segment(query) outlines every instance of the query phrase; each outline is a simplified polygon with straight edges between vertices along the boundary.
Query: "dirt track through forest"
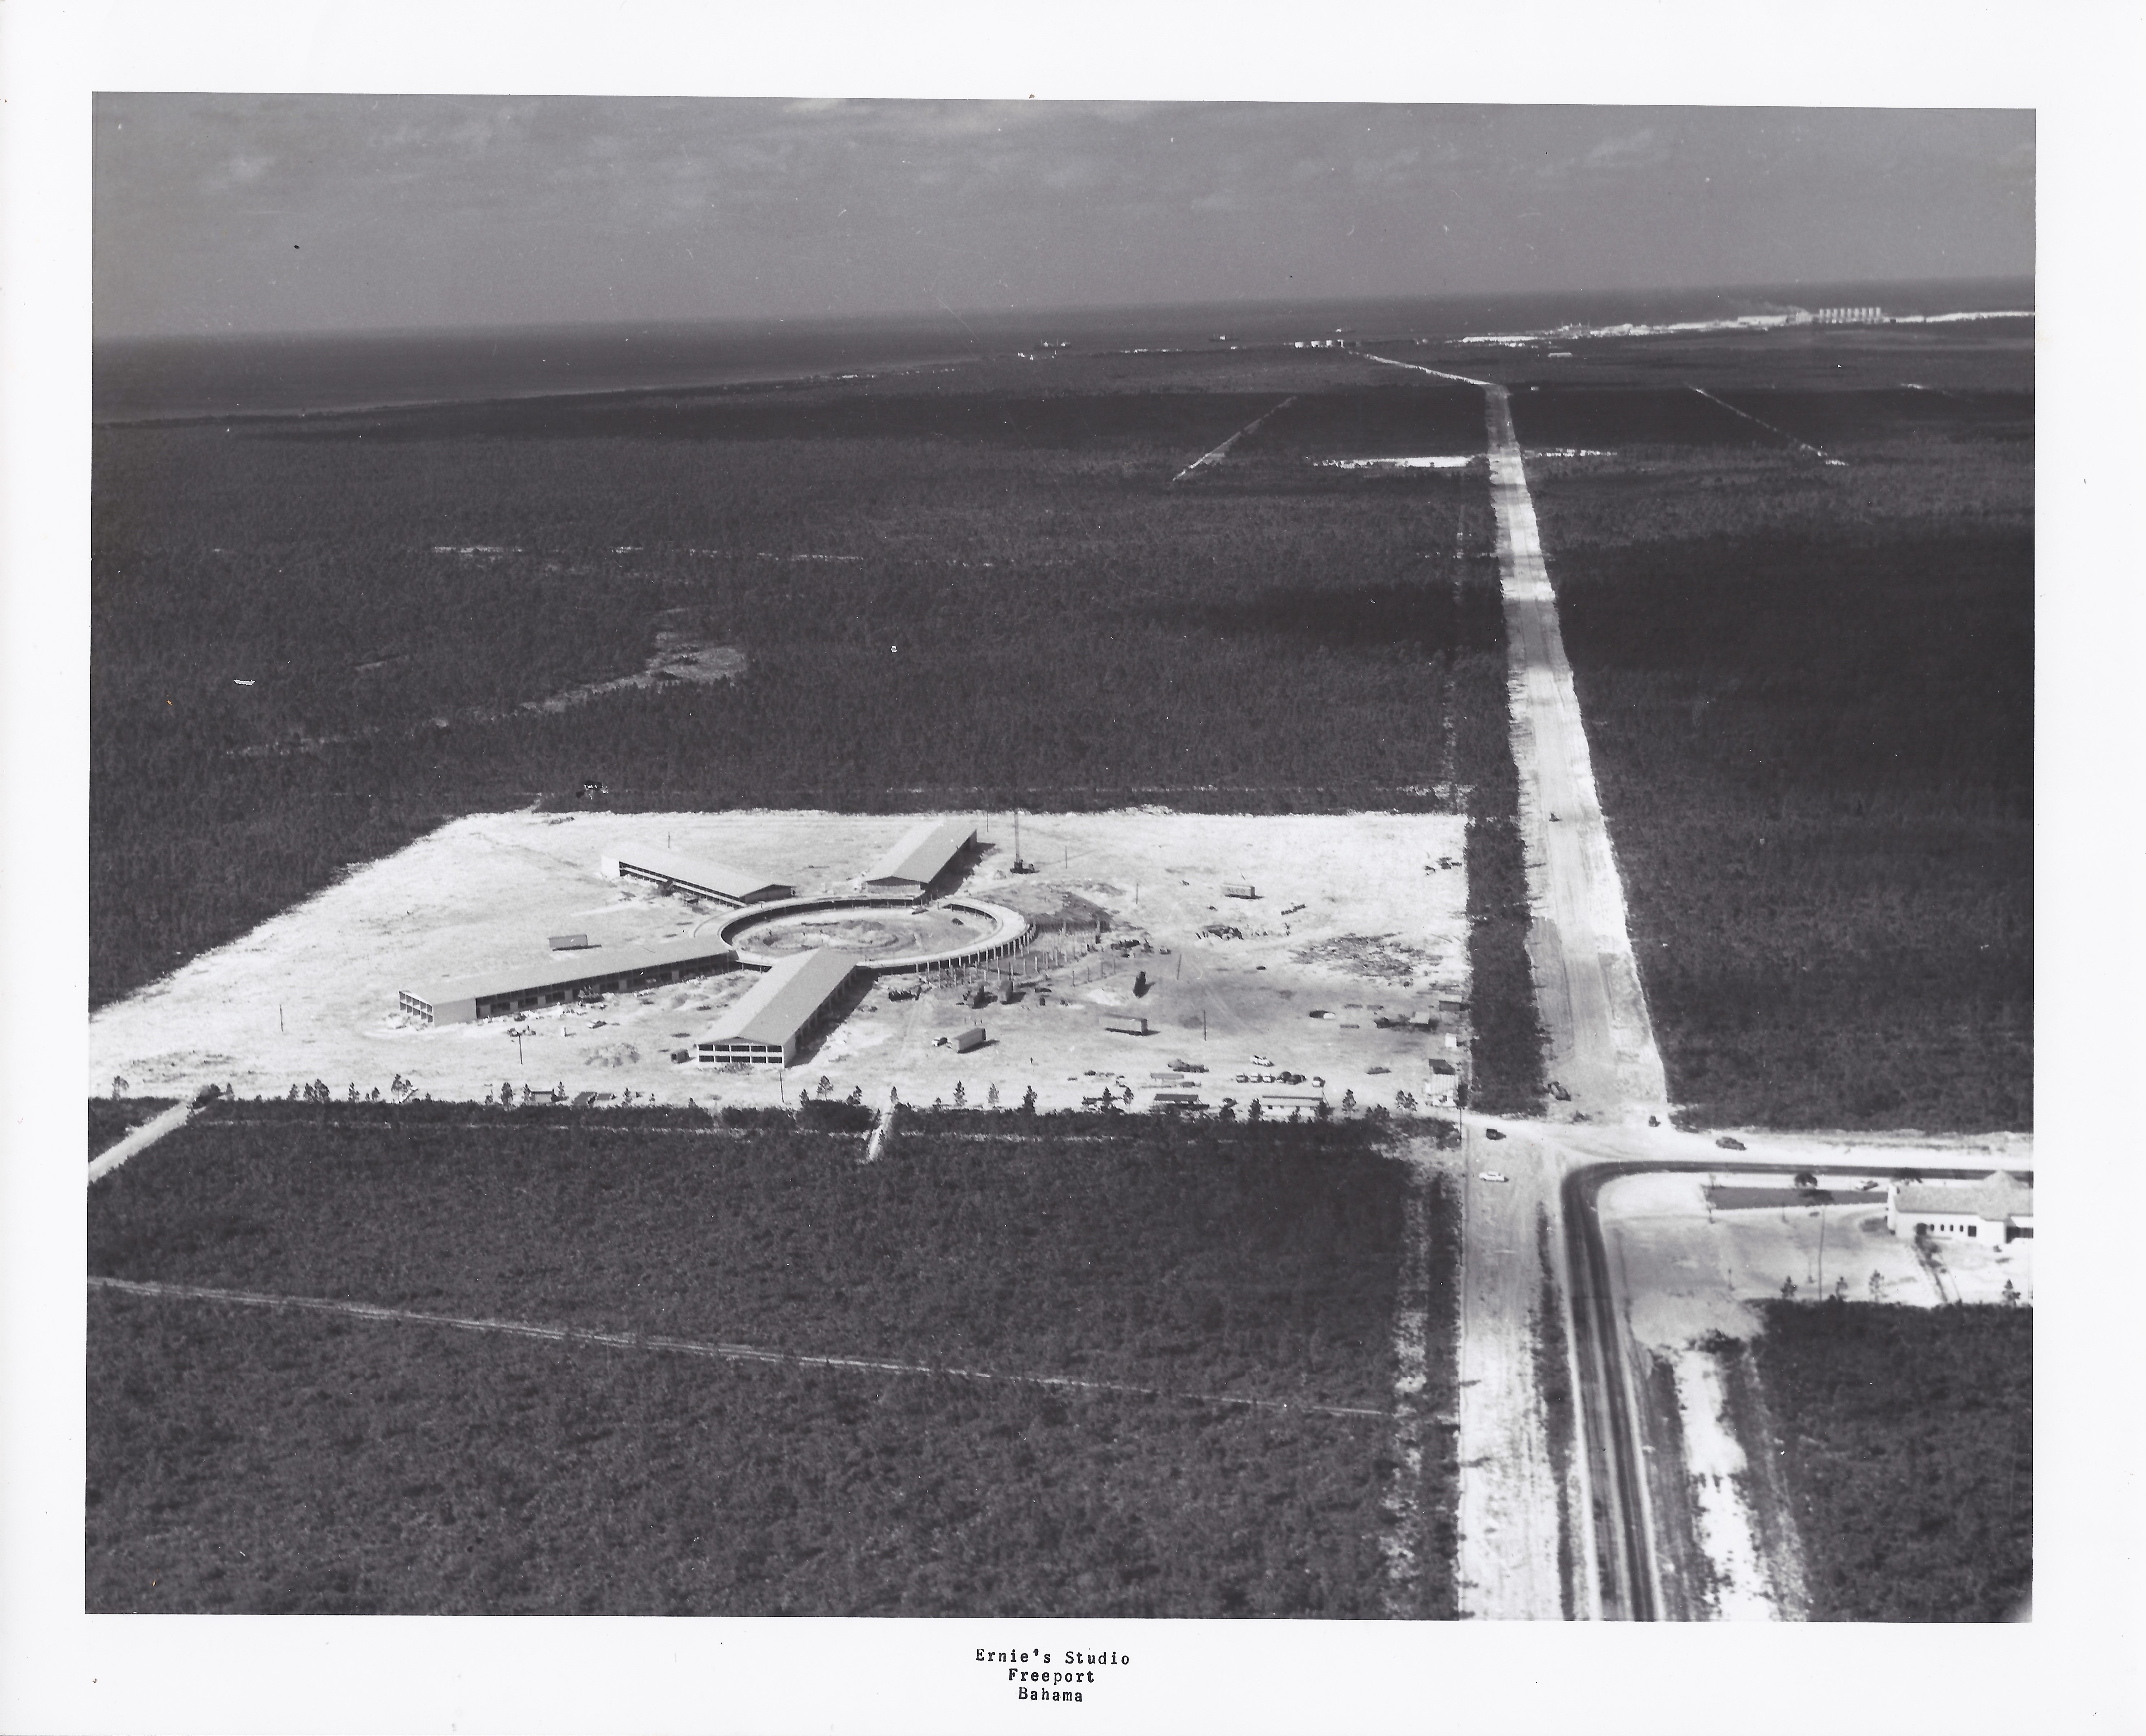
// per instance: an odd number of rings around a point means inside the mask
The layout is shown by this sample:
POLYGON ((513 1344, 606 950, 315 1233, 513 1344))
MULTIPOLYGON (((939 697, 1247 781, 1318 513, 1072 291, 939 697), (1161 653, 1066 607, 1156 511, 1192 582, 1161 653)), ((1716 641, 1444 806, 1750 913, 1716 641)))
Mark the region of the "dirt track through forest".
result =
POLYGON ((1795 448, 1833 466, 1844 467, 1845 461, 1833 457, 1820 449, 1775 426, 1720 398, 1712 392, 1695 386, 1689 388, 1702 397, 1733 414, 1764 429, 1795 448))
POLYGON ((1005 1373, 873 1359, 789 1352, 758 1346, 688 1340, 649 1334, 606 1332, 559 1324, 441 1314, 340 1300, 234 1290, 91 1275, 88 1287, 144 1298, 326 1314, 379 1324, 426 1326, 553 1342, 666 1353, 717 1360, 904 1376, 935 1376, 979 1382, 1202 1404, 1273 1413, 1309 1414, 1340 1419, 1390 1419, 1393 1414, 1385 1409, 1220 1394, 1189 1393, 1066 1376, 1005 1373))
POLYGON ((1284 399, 1267 412, 1231 435, 1217 446, 1197 459, 1172 478, 1173 481, 1181 481, 1205 466, 1219 462, 1238 441, 1255 431, 1272 417, 1296 401, 1295 396, 1284 399))
POLYGON ((172 1106, 129 1134, 87 1165, 87 1180, 92 1184, 187 1122, 196 1106, 190 1100, 172 1106))

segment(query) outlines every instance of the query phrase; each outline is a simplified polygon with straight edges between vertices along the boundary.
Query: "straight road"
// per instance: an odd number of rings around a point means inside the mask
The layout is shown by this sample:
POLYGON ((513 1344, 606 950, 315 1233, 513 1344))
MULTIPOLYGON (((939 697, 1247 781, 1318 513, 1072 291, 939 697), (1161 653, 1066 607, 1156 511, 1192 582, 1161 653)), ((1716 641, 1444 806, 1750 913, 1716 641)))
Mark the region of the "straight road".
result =
POLYGON ((1540 1012, 1549 1033, 1547 1060, 1550 1075, 1572 1094, 1559 1115, 1623 1121, 1666 1117, 1666 1085, 1629 940, 1624 899, 1595 781, 1590 753, 1505 387, 1486 386, 1491 481, 1508 638, 1513 746, 1520 782, 1520 823, 1534 915, 1530 943, 1540 1012))
POLYGON ((1609 1175, 1654 1168, 1831 1168, 1869 1164, 1859 1146, 1914 1153, 1926 1174, 1948 1156, 1972 1173, 2032 1165, 2030 1140, 1941 1141, 1749 1134, 1744 1165, 1724 1165, 1709 1140, 1669 1127, 1664 1076, 1629 938, 1623 890, 1600 802, 1506 388, 1493 382, 1367 354, 1365 359, 1482 389, 1509 652, 1510 721, 1532 916, 1529 945, 1550 1075, 1570 1093, 1542 1123, 1465 1117, 1460 1423, 1460 1589, 1466 1613, 1491 1619, 1556 1619, 1564 1592, 1578 1614, 1652 1620, 1665 1614, 1644 1433, 1645 1394, 1634 1382, 1628 1306, 1603 1245, 1593 1195, 1609 1175), (1548 1452, 1537 1353, 1570 1359, 1579 1436, 1562 1489, 1548 1452), (1570 1587, 1558 1558, 1560 1496, 1570 1542, 1570 1587), (1566 1302, 1545 1319, 1545 1279, 1566 1302), (1537 1226, 1547 1225, 1548 1272, 1538 1252, 1537 1226))
MULTIPOLYGON (((1570 1296, 1577 1278, 1563 1226, 1560 1185, 1569 1164, 1555 1126, 1498 1123, 1500 1141, 1470 1116, 1463 1130, 1466 1173, 1461 1329, 1460 1545, 1463 1608, 1485 1619, 1560 1619, 1567 1604, 1588 1615, 1648 1613, 1628 1589, 1631 1574, 1595 1547, 1596 1479, 1590 1472, 1586 1406, 1601 1402, 1600 1382, 1585 1379, 1600 1340, 1579 1341, 1556 1296, 1570 1296), (1577 1357, 1580 1435, 1563 1488, 1550 1452, 1537 1356, 1577 1357), (1570 1533, 1570 1587, 1560 1561, 1560 1506, 1570 1533)), ((1629 940, 1624 905, 1505 387, 1495 382, 1367 354, 1369 360, 1478 387, 1485 393, 1486 437, 1507 640, 1510 719, 1532 915, 1529 945, 1550 1074, 1570 1095, 1553 1110, 1556 1120, 1628 1125, 1668 1119, 1664 1079, 1629 940)), ((1634 1531, 1628 1562, 1646 1549, 1644 1517, 1620 1510, 1605 1518, 1634 1531)))
POLYGON ((1231 435, 1217 446, 1202 456, 1172 478, 1173 482, 1184 481, 1205 466, 1219 462, 1238 441, 1255 431, 1269 419, 1296 401, 1295 396, 1284 399, 1260 416, 1231 435))
POLYGON ((132 1131, 87 1165, 87 1180, 92 1184, 187 1121, 197 1104, 191 1099, 172 1106, 132 1131))

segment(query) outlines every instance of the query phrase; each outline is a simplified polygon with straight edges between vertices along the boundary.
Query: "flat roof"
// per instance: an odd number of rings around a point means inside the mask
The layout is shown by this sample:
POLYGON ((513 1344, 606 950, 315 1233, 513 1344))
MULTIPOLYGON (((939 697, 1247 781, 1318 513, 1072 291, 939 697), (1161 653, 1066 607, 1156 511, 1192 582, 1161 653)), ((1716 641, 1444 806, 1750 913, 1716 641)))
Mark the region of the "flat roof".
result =
POLYGON ((627 843, 606 851, 606 865, 616 864, 691 886, 702 887, 723 897, 750 902, 763 896, 782 895, 793 890, 790 883, 775 879, 760 870, 686 856, 627 843))
POLYGON ((404 990, 436 1006, 460 999, 487 999, 541 990, 658 966, 735 959, 735 949, 713 936, 614 946, 596 946, 531 961, 525 968, 500 967, 478 975, 442 980, 404 990))
POLYGON ((2033 1212, 2033 1188, 2007 1172, 1997 1171, 1975 1184, 1919 1183, 1899 1185, 1894 1196, 1895 1212, 1936 1212, 1963 1216, 1974 1215, 1992 1221, 2033 1212))
POLYGON ((906 833, 866 877, 868 881, 902 880, 926 885, 941 873, 959 851, 976 838, 976 826, 971 820, 951 819, 921 824, 906 833))
POLYGON ((742 1042, 781 1047, 796 1034, 842 985, 861 961, 854 955, 831 948, 820 948, 789 957, 769 970, 741 999, 726 1010, 700 1040, 703 1044, 742 1042))

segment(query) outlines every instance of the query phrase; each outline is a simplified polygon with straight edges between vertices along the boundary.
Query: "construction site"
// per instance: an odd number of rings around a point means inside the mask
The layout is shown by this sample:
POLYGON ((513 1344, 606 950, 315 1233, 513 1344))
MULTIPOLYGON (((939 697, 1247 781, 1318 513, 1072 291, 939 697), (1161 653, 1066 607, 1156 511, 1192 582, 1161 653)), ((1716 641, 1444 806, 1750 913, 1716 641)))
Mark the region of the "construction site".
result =
POLYGON ((1207 816, 1142 813, 862 816, 816 813, 478 816, 455 822, 94 1016, 90 1040, 91 1091, 185 1093, 212 1084, 244 1098, 282 1096, 321 1081, 332 1092, 481 1100, 489 1095, 757 1105, 831 1094, 866 1103, 1250 1113, 1288 1117, 1450 1106, 1467 1062, 1468 950, 1462 820, 1440 816, 1207 816))

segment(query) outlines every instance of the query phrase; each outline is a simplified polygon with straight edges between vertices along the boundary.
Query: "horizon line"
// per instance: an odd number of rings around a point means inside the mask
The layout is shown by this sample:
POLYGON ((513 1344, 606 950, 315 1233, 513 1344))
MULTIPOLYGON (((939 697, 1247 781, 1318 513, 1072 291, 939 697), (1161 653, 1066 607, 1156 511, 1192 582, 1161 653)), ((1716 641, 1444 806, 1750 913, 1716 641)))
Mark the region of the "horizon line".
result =
POLYGON ((1784 280, 1595 288, 1457 290, 1426 292, 1390 291, 1288 297, 1212 298, 1041 305, 1018 308, 894 308, 846 313, 730 314, 516 321, 502 323, 334 327, 228 331, 92 331, 92 347, 167 343, 360 342, 466 337, 522 337, 642 332, 680 332, 728 327, 760 331, 787 325, 813 330, 851 326, 911 325, 924 327, 973 320, 996 322, 1163 314, 1224 307, 1252 312, 1385 304, 1454 304, 1475 301, 1539 302, 1581 297, 1648 298, 1679 296, 1779 296, 1789 292, 1873 291, 1907 287, 2037 285, 2036 274, 2018 273, 1784 280))

